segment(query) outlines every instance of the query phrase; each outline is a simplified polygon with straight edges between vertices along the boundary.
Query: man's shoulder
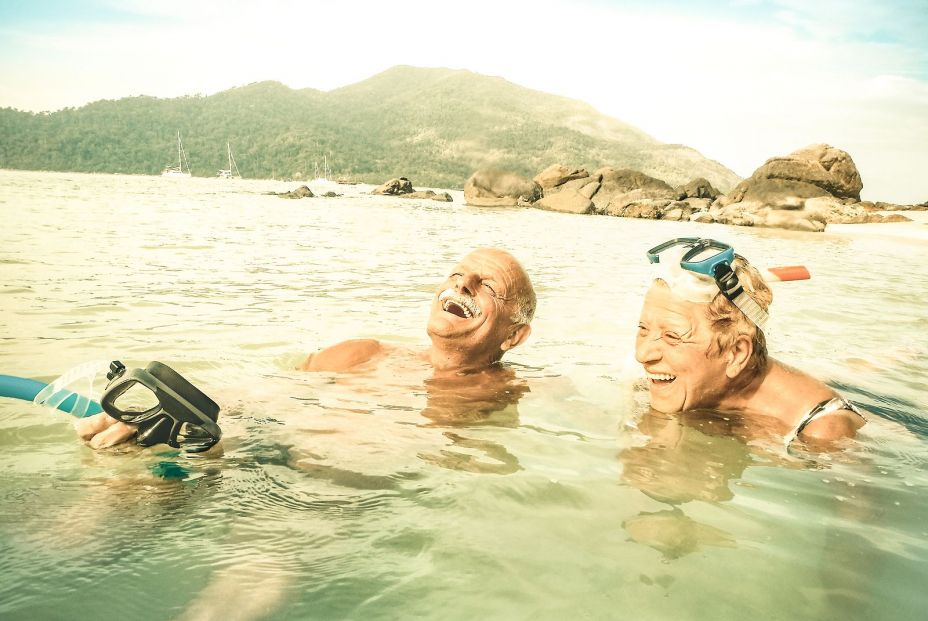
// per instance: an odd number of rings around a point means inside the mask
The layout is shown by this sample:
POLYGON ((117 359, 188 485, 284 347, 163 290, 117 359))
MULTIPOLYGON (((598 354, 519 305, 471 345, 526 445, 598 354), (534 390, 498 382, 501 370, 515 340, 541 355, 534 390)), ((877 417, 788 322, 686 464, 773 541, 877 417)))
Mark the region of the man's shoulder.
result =
POLYGON ((308 371, 335 372, 346 371, 373 359, 384 351, 384 345, 375 339, 350 339, 320 350, 308 356, 302 365, 301 370, 308 371))

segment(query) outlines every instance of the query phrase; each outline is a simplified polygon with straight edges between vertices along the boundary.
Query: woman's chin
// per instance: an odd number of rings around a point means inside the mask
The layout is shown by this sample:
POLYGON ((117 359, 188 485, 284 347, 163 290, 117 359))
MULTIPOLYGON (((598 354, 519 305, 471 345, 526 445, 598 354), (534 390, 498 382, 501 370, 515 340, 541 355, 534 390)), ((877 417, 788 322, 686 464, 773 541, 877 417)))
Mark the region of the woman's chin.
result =
POLYGON ((685 404, 685 399, 675 393, 671 386, 655 386, 652 381, 649 390, 650 405, 654 409, 666 413, 671 413, 683 411, 685 404))

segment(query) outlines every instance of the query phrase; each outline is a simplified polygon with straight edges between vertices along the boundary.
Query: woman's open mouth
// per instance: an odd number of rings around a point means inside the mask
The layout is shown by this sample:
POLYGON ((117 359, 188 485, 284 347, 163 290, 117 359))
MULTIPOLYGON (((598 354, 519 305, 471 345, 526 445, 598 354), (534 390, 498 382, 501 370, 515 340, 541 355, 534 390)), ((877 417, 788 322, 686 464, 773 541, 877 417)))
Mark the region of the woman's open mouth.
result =
POLYGON ((446 289, 439 294, 439 301, 444 311, 465 319, 469 319, 481 316, 482 312, 480 308, 472 297, 463 295, 452 289, 446 289))
POLYGON ((672 382, 676 379, 676 376, 670 374, 660 373, 654 373, 646 371, 646 375, 649 381, 650 382, 657 385, 666 385, 672 382))

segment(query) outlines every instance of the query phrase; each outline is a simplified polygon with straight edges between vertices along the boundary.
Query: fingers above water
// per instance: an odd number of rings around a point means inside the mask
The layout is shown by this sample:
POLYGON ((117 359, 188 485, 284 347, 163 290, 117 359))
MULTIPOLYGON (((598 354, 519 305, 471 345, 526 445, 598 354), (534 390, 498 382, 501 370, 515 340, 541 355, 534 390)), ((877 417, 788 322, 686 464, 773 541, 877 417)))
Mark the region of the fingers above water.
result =
POLYGON ((132 437, 137 432, 137 427, 123 423, 105 413, 101 413, 90 417, 80 419, 73 424, 80 438, 89 442, 90 446, 95 449, 106 448, 124 442, 132 437))
POLYGON ((74 426, 80 438, 84 440, 89 440, 95 435, 105 430, 120 421, 102 412, 95 415, 78 419, 74 422, 74 426))

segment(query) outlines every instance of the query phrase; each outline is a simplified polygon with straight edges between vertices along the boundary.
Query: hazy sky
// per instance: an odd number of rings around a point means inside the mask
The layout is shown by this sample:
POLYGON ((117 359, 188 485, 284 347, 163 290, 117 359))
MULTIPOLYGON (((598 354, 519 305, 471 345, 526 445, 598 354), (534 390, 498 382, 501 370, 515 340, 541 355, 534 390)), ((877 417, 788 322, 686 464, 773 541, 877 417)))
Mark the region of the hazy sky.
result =
POLYGON ((642 129, 662 141, 687 144, 746 177, 769 156, 782 155, 811 143, 826 142, 850 152, 864 179, 863 198, 910 203, 928 201, 928 0, 735 0, 728 2, 657 0, 623 1, 377 1, 343 0, 322 2, 262 1, 86 1, 0 0, 0 106, 40 111, 141 94, 165 97, 214 92, 256 81, 277 80, 295 88, 311 87, 327 90, 362 80, 394 65, 461 68, 503 77, 521 85, 586 101, 603 112, 642 129))

